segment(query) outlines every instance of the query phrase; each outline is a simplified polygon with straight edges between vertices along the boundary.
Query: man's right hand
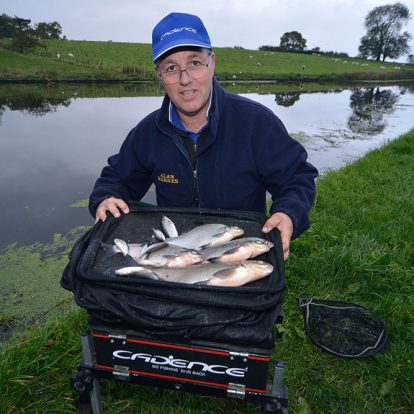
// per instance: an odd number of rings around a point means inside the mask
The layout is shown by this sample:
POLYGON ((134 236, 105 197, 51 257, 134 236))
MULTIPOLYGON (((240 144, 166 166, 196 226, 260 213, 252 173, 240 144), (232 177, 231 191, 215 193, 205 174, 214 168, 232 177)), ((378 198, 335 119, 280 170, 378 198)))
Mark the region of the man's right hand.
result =
POLYGON ((127 204, 121 199, 113 198, 115 197, 110 197, 101 202, 98 207, 96 211, 95 222, 96 223, 100 220, 105 221, 108 211, 113 214, 113 216, 117 218, 120 217, 120 210, 125 214, 129 213, 129 208, 127 204))

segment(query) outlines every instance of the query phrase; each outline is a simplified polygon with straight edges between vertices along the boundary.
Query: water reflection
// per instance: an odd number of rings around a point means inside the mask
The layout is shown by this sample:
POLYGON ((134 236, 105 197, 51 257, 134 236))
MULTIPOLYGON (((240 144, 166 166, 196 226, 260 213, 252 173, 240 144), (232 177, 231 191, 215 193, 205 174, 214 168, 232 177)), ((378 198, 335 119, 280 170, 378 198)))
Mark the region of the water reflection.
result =
POLYGON ((369 136, 376 135, 384 131, 387 124, 386 115, 392 114, 400 95, 390 89, 383 89, 376 87, 377 88, 359 89, 353 91, 350 98, 350 106, 353 112, 348 121, 348 125, 351 131, 358 134, 365 134, 369 136))
MULTIPOLYGON (((116 152, 130 129, 148 114, 161 106, 163 93, 158 84, 143 84, 60 84, 44 86, 36 85, 0 85, 0 193, 4 195, 0 200, 0 251, 9 244, 17 241, 21 245, 30 244, 34 241, 48 242, 55 232, 65 232, 79 225, 92 225, 93 221, 86 208, 70 207, 87 198, 108 156, 116 152)), ((318 84, 308 85, 309 91, 301 84, 225 84, 225 88, 232 92, 244 95, 265 105, 282 119, 290 134, 303 143, 308 151, 310 160, 323 173, 327 170, 340 167, 374 147, 411 129, 413 125, 411 116, 414 105, 414 85, 352 88, 318 84)), ((146 200, 154 200, 154 193, 150 192, 146 200)))
POLYGON ((275 100, 277 104, 281 106, 288 107, 292 106, 296 103, 295 102, 299 101, 301 93, 297 92, 293 92, 289 93, 287 92, 283 92, 285 93, 281 93, 275 94, 275 100))
POLYGON ((46 97, 34 94, 29 94, 16 97, 0 97, 0 123, 2 113, 7 109, 14 111, 19 110, 35 116, 42 116, 49 112, 56 112, 58 107, 62 106, 66 107, 70 105, 71 100, 67 98, 46 98, 46 97))

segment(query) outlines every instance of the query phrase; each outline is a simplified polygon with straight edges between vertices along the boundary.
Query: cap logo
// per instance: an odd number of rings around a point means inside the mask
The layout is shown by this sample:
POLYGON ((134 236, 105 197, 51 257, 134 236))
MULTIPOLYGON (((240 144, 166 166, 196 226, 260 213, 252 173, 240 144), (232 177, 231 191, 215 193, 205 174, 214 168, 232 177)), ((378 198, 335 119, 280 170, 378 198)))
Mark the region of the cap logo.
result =
POLYGON ((163 40, 164 38, 165 37, 173 34, 179 32, 183 31, 187 31, 195 33, 197 33, 197 30, 193 28, 189 27, 182 27, 180 28, 175 28, 170 31, 167 32, 163 34, 160 38, 160 40, 163 40))

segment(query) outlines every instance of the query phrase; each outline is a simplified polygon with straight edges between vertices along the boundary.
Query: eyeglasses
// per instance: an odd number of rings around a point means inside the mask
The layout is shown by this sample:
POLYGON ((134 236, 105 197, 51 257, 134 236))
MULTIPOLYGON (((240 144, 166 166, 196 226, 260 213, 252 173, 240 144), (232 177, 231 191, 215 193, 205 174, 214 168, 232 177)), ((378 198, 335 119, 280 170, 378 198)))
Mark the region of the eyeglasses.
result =
POLYGON ((162 78, 164 83, 168 85, 180 82, 181 76, 184 71, 193 79, 197 79, 201 78, 206 75, 208 66, 210 65, 211 54, 209 54, 207 63, 204 64, 195 59, 184 69, 177 69, 175 65, 170 65, 167 70, 159 73, 160 78, 162 78))

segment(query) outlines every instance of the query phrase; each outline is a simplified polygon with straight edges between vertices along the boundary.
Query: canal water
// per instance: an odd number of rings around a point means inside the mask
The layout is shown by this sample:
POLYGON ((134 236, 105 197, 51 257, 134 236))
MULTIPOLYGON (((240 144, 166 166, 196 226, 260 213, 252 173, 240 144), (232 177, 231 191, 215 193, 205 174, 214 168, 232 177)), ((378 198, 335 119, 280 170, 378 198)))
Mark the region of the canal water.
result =
MULTIPOLYGON (((93 86, 71 85, 48 86, 22 85, 0 85, 0 176, 1 207, 0 224, 0 252, 11 244, 25 246, 37 241, 44 243, 49 241, 55 233, 64 233, 80 225, 92 225, 93 221, 85 207, 87 199, 96 179, 109 156, 117 152, 127 133, 146 115, 160 106, 163 94, 156 85, 93 86)), ((309 153, 309 160, 323 173, 331 169, 337 169, 414 127, 414 85, 368 85, 356 87, 320 85, 307 90, 304 85, 280 86, 255 84, 245 85, 227 84, 225 88, 262 103, 279 116, 292 136, 303 144, 309 153)), ((154 202, 154 191, 150 190, 145 200, 154 202)))

